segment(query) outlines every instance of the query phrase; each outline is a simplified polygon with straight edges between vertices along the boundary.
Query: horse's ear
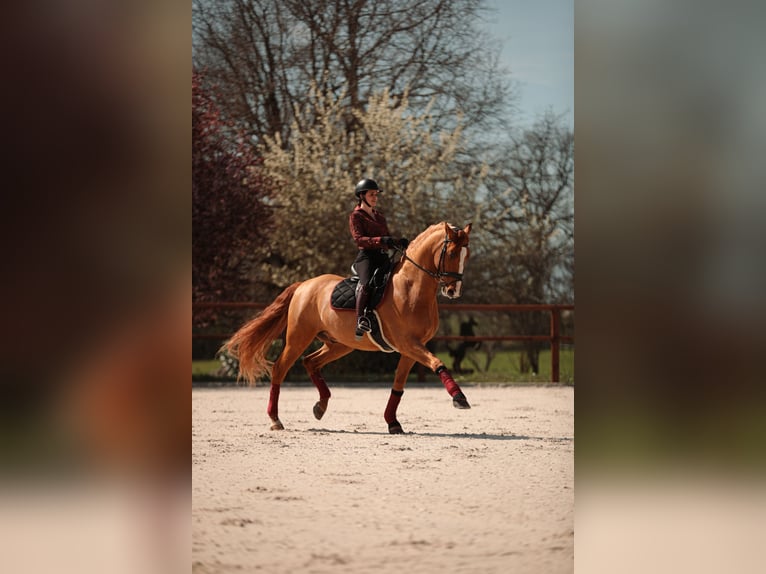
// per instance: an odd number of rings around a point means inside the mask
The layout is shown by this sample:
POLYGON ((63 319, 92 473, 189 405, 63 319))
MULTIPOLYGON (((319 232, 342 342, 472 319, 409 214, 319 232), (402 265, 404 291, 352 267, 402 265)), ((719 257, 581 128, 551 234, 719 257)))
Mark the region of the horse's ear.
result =
POLYGON ((463 230, 466 234, 466 235, 470 234, 471 229, 472 227, 472 223, 468 223, 463 230))
POLYGON ((452 227, 449 223, 445 222, 444 224, 446 233, 448 238, 453 241, 455 240, 456 234, 455 230, 452 227))

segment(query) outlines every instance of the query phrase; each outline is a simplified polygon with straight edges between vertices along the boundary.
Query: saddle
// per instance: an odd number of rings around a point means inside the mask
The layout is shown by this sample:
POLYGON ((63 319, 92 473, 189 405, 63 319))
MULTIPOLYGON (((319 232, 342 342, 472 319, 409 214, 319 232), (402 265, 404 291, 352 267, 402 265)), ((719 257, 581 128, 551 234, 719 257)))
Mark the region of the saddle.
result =
MULTIPOLYGON (((356 289, 359 282, 359 278, 352 265, 353 275, 339 282, 335 287, 331 295, 331 305, 334 310, 356 310, 356 289)), ((390 260, 387 263, 376 269, 369 281, 368 286, 370 290, 367 309, 368 312, 374 310, 383 298, 388 285, 393 266, 390 260)))
MULTIPOLYGON (((380 350, 386 352, 395 352, 394 348, 386 341, 381 329, 379 317, 375 309, 382 299, 388 287, 393 265, 389 259, 388 263, 375 270, 368 284, 370 291, 366 312, 371 324, 372 330, 368 335, 380 350)), ((356 290, 360 278, 355 274, 337 283, 331 294, 331 308, 340 311, 356 311, 356 290)))

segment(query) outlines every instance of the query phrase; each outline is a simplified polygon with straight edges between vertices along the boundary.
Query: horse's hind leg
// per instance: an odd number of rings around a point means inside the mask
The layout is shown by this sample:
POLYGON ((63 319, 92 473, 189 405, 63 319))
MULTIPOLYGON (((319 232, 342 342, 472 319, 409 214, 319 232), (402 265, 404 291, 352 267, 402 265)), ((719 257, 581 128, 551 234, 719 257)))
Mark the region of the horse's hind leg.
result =
POLYGON ((284 426, 279 419, 278 412, 278 404, 281 385, 289 369, 314 338, 315 333, 296 333, 288 329, 284 348, 272 367, 270 397, 267 412, 272 422, 271 430, 283 430, 284 426))
POLYGON ((313 409, 314 416, 318 421, 322 418, 327 409, 329 400, 331 393, 321 373, 321 368, 333 361, 351 352, 353 349, 324 337, 320 333, 319 338, 324 341, 324 345, 316 351, 310 354, 303 359, 303 364, 312 380, 319 392, 320 399, 315 405, 313 409))
POLYGON ((389 428, 389 433, 394 434, 401 434, 404 432, 400 424, 397 419, 397 409, 403 393, 409 373, 415 362, 413 359, 402 355, 397 366, 394 382, 384 415, 389 428))

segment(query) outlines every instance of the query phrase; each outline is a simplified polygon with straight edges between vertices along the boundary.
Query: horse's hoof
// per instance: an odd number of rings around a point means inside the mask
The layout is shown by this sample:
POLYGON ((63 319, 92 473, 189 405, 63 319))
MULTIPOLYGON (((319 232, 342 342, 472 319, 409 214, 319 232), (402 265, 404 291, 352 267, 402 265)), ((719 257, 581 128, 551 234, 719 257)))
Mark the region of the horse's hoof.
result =
POLYGON ((313 413, 314 415, 317 420, 321 420, 326 411, 327 407, 327 405, 322 406, 321 402, 317 402, 314 406, 313 409, 313 413))
POLYGON ((271 425, 270 430, 274 431, 275 430, 284 430, 284 427, 282 423, 277 419, 278 420, 273 420, 273 424, 271 425))
POLYGON ((403 434, 404 432, 402 428, 400 423, 398 421, 394 421, 388 424, 390 434, 403 434))
POLYGON ((460 392, 453 397, 453 407, 460 409, 471 409, 470 405, 462 392, 460 392))

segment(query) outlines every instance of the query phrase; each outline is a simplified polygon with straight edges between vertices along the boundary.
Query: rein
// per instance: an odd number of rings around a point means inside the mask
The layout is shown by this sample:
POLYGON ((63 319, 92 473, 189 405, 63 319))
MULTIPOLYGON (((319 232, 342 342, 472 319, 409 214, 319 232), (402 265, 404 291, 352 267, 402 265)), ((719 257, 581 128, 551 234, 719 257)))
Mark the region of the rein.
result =
POLYGON ((449 272, 444 270, 444 260, 448 244, 452 242, 447 235, 445 236, 436 272, 430 270, 422 266, 407 255, 406 251, 396 246, 396 250, 400 252, 403 258, 411 262, 416 267, 438 281, 441 286, 448 284, 443 279, 445 276, 455 280, 455 282, 463 280, 463 273, 449 272))

